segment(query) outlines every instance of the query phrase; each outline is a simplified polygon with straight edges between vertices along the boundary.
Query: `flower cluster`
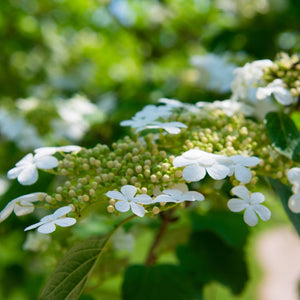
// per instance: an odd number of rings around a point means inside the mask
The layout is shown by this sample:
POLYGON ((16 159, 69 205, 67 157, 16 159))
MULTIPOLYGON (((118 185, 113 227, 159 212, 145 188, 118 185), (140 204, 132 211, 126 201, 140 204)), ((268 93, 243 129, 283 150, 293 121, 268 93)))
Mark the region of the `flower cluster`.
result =
POLYGON ((265 221, 270 218, 271 212, 262 204, 265 199, 262 193, 255 192, 255 185, 262 174, 281 180, 286 172, 293 187, 294 195, 290 197, 289 206, 293 212, 300 212, 300 170, 294 167, 293 161, 281 155, 272 145, 266 125, 253 117, 271 110, 279 105, 292 106, 297 100, 284 76, 270 77, 269 71, 277 64, 267 59, 247 64, 234 72, 236 76, 231 85, 233 93, 231 98, 225 101, 199 102, 195 104, 184 104, 177 100, 163 98, 159 100, 159 105, 148 105, 131 119, 121 122, 121 126, 129 126, 134 129, 130 135, 112 144, 111 150, 108 146, 99 144, 92 148, 88 149, 73 145, 58 147, 43 147, 35 149, 34 154, 29 153, 7 172, 8 179, 17 179, 22 185, 30 185, 38 181, 38 169, 58 175, 62 178, 54 193, 34 193, 18 197, 7 204, 0 214, 0 221, 4 220, 14 211, 17 216, 32 213, 37 203, 41 206, 54 211, 54 213, 44 217, 36 224, 29 226, 25 230, 37 228, 40 233, 52 233, 57 226, 67 227, 75 224, 77 218, 87 206, 99 202, 107 203, 107 212, 119 214, 130 211, 140 217, 155 215, 178 205, 185 207, 185 202, 199 202, 220 197, 232 212, 240 212, 244 210, 244 221, 251 226, 257 225, 258 217, 265 221), (232 194, 238 197, 230 199, 219 191, 224 182, 230 187, 232 194), (158 133, 153 129, 164 129, 158 133), (261 104, 265 105, 267 109, 262 109, 261 104), (140 134, 145 128, 149 130, 140 134), (61 154, 59 160, 57 152, 61 154))

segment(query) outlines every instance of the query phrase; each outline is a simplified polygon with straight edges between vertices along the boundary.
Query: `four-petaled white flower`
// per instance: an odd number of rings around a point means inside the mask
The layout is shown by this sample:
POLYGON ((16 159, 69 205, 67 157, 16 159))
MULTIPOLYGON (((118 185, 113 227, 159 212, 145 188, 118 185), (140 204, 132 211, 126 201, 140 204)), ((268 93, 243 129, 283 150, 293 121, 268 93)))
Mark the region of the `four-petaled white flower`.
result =
POLYGON ((9 179, 13 179, 17 178, 19 182, 23 185, 30 185, 36 182, 38 178, 38 173, 37 169, 51 169, 58 166, 58 160, 54 157, 49 155, 35 154, 29 153, 22 159, 17 163, 16 162, 16 167, 8 171, 7 176, 9 179))
POLYGON ((291 211, 295 213, 300 213, 300 168, 296 167, 291 169, 287 172, 287 175, 289 182, 293 185, 292 190, 294 194, 289 198, 288 205, 291 211))
POLYGON ((173 189, 168 189, 164 190, 162 195, 157 196, 154 200, 154 202, 171 202, 180 203, 186 201, 202 201, 204 200, 204 196, 200 193, 195 191, 189 191, 187 185, 185 184, 176 184, 173 189))
POLYGON ((132 212, 138 216, 142 218, 145 214, 145 208, 140 204, 149 204, 154 203, 149 195, 143 194, 135 196, 137 189, 135 186, 129 185, 125 185, 121 187, 121 193, 117 191, 110 191, 106 193, 106 196, 119 201, 115 203, 115 209, 121 212, 126 212, 131 208, 132 212))
POLYGON ((235 174, 236 179, 243 183, 249 183, 251 180, 252 176, 251 171, 246 167, 251 167, 255 166, 259 164, 260 160, 259 158, 254 156, 252 157, 245 157, 241 155, 235 155, 229 157, 233 164, 229 165, 230 171, 228 175, 230 176, 234 174, 235 174))
POLYGON ((256 95, 257 99, 261 100, 265 99, 273 94, 274 98, 281 104, 287 106, 297 102, 297 97, 293 97, 290 91, 286 88, 284 86, 282 79, 276 79, 270 83, 265 87, 262 87, 258 88, 256 95))
POLYGON ((34 206, 32 202, 42 201, 47 194, 46 193, 36 192, 37 193, 33 193, 21 196, 15 199, 10 201, 0 213, 0 222, 4 221, 13 211, 18 216, 29 214, 33 212, 34 210, 34 206))
POLYGON ((207 172, 212 178, 218 180, 223 179, 230 173, 230 168, 225 164, 228 164, 228 158, 221 155, 212 154, 198 149, 192 149, 185 152, 180 156, 176 157, 173 161, 173 165, 176 167, 185 167, 182 173, 183 178, 188 181, 198 181, 204 178, 207 172))
POLYGON ((23 230, 25 231, 37 228, 38 226, 38 232, 45 234, 47 234, 55 231, 56 227, 56 225, 63 227, 68 227, 73 225, 77 222, 75 218, 67 217, 64 216, 72 210, 73 209, 69 206, 65 206, 58 209, 52 214, 44 217, 37 223, 27 227, 23 230))
POLYGON ((7 176, 9 179, 13 179, 17 178, 18 181, 23 185, 30 185, 36 182, 38 178, 38 173, 37 169, 51 169, 58 166, 58 160, 52 155, 59 151, 64 152, 77 152, 81 150, 81 147, 76 145, 66 145, 68 146, 54 147, 41 147, 34 150, 35 155, 30 153, 28 154, 16 164, 16 167, 8 171, 7 176))
POLYGON ((232 193, 241 198, 242 199, 233 198, 228 201, 228 206, 231 211, 235 212, 239 212, 245 209, 244 216, 244 221, 250 226, 254 226, 258 223, 258 219, 257 215, 264 221, 270 220, 271 214, 270 210, 260 203, 264 202, 265 198, 263 194, 258 192, 250 194, 249 190, 244 186, 237 186, 232 189, 232 193))

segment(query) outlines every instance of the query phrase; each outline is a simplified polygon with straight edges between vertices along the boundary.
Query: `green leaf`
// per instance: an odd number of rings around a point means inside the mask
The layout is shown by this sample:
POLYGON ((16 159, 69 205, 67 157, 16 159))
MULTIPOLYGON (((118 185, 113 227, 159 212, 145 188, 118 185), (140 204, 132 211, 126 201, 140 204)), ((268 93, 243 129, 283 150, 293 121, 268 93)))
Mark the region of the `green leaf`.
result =
POLYGON ((281 112, 271 112, 266 115, 266 127, 270 138, 272 143, 277 151, 283 155, 295 161, 300 162, 300 134, 297 128, 294 123, 289 116, 281 112))
POLYGON ((62 299, 69 300, 78 299, 83 290, 92 271, 99 258, 104 251, 105 247, 104 246, 107 238, 99 237, 91 237, 77 244, 71 248, 59 262, 43 290, 39 299, 44 300, 51 300, 49 299, 58 300, 62 299))
POLYGON ((288 186, 280 182, 279 180, 275 179, 269 178, 269 182, 271 183, 272 187, 277 194, 278 194, 285 211, 288 217, 295 228, 299 236, 300 236, 300 214, 293 213, 289 208, 288 205, 288 201, 290 197, 292 194, 291 188, 288 186))
POLYGON ((189 243, 184 246, 180 246, 177 250, 177 255, 180 261, 182 269, 184 268, 190 279, 199 284, 206 284, 213 281, 217 281, 224 285, 228 286, 234 294, 238 294, 242 292, 248 279, 248 275, 244 250, 231 247, 215 234, 209 231, 197 231, 191 235, 189 243))
POLYGON ((140 265, 135 265, 128 268, 125 273, 122 289, 122 300, 152 300, 163 299, 182 300, 193 299, 202 300, 202 285, 195 287, 187 276, 187 274, 183 272, 179 266, 171 265, 158 265, 149 267, 140 265))
POLYGON ((245 223, 241 215, 235 214, 231 212, 225 211, 213 211, 215 212, 210 212, 205 215, 199 215, 194 212, 191 213, 191 217, 193 224, 193 231, 206 230, 211 230, 219 236, 230 246, 235 248, 239 248, 243 247, 246 243, 249 232, 249 227, 245 223))

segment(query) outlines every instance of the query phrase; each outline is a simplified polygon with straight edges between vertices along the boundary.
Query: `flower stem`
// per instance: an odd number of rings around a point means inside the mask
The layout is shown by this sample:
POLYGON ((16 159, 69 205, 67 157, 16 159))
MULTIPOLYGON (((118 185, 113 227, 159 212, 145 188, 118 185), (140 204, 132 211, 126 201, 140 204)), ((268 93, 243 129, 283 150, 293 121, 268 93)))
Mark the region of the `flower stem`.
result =
POLYGON ((162 222, 150 249, 149 252, 146 262, 146 266, 152 266, 155 262, 157 260, 157 256, 155 253, 156 250, 159 244, 160 243, 165 232, 169 223, 173 221, 172 215, 175 210, 173 209, 171 209, 165 212, 161 212, 160 215, 162 222))

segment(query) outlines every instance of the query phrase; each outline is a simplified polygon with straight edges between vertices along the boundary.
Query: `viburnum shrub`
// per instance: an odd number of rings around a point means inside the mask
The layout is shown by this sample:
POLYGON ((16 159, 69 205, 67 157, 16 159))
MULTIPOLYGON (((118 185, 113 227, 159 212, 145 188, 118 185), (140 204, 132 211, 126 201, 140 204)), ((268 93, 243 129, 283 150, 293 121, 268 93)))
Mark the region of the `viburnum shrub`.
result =
MULTIPOLYGON (((193 230, 187 245, 178 247, 177 253, 179 265, 156 265, 155 243, 145 266, 133 266, 126 271, 123 286, 123 299, 137 299, 148 290, 150 296, 144 299, 155 299, 155 291, 149 291, 151 279, 167 292, 171 287, 162 280, 169 276, 172 284, 179 278, 180 283, 172 287, 172 299, 192 299, 205 284, 213 280, 229 285, 234 293, 241 293, 248 276, 243 263, 222 262, 231 266, 239 279, 229 279, 222 272, 212 271, 209 264, 220 263, 220 258, 209 257, 208 252, 222 244, 218 236, 227 228, 226 222, 233 222, 232 230, 245 230, 241 220, 251 227, 259 222, 271 219, 272 201, 262 193, 271 186, 279 196, 285 210, 298 231, 300 230, 300 220, 297 214, 300 210, 300 134, 299 129, 300 61, 297 55, 289 56, 281 53, 275 61, 263 60, 254 61, 234 70, 235 76, 231 84, 232 96, 229 100, 188 104, 172 99, 161 98, 158 105, 148 105, 134 115, 131 120, 122 121, 120 126, 131 126, 130 134, 108 146, 101 144, 89 149, 73 145, 58 147, 45 147, 36 149, 34 154, 27 154, 7 175, 10 180, 15 178, 23 185, 30 185, 38 181, 38 168, 56 175, 60 180, 55 193, 47 194, 41 191, 22 196, 10 201, 0 214, 0 221, 5 220, 13 211, 18 216, 33 213, 35 206, 43 207, 51 212, 34 225, 28 226, 25 230, 37 229, 40 233, 48 234, 56 230, 56 226, 65 227, 74 226, 90 216, 84 212, 91 205, 107 205, 107 213, 116 216, 116 226, 110 235, 90 238, 76 245, 67 252, 49 280, 41 295, 41 299, 75 299, 80 296, 96 263, 119 228, 134 218, 161 218, 163 226, 176 221, 176 211, 183 210, 193 211, 203 207, 203 218, 197 226, 207 230, 208 219, 213 220, 215 234, 209 237, 206 231, 193 230), (193 247, 196 242, 206 239, 210 242, 203 242, 198 254, 193 247), (217 219, 224 210, 229 211, 217 219), (196 267, 201 269, 193 276, 196 267), (200 260, 207 255, 207 261, 200 260)), ((230 261, 242 255, 243 242, 236 240, 230 236, 224 249, 224 257, 230 261)), ((161 236, 155 241, 160 242, 161 236)))

